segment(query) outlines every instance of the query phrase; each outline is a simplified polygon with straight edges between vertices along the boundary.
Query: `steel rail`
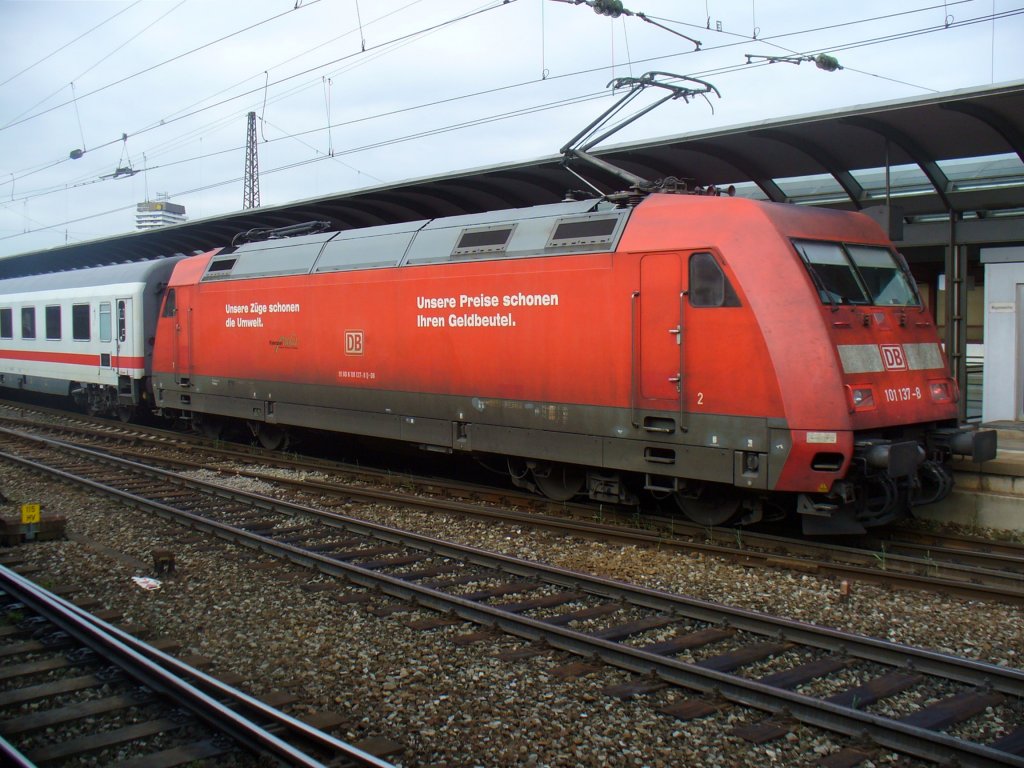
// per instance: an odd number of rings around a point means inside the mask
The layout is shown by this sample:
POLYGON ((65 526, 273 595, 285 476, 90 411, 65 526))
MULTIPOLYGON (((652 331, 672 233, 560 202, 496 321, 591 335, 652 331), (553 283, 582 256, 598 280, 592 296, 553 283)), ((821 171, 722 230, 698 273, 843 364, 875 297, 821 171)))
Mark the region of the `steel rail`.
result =
MULTIPOLYGON (((642 674, 654 675, 668 682, 774 713, 785 713, 805 723, 851 735, 866 734, 883 746, 937 762, 954 758, 964 765, 1024 765, 1024 758, 950 736, 842 706, 595 637, 436 590, 312 552, 126 492, 106 488, 87 478, 83 483, 167 517, 186 520, 199 529, 328 573, 396 597, 531 640, 542 640, 557 648, 601 659, 616 666, 642 674)), ((141 472, 159 475, 172 482, 237 500, 247 499, 256 506, 289 514, 326 518, 336 527, 423 549, 432 553, 549 581, 566 587, 616 599, 628 598, 633 604, 715 623, 726 621, 732 626, 760 634, 774 634, 813 647, 846 652, 850 655, 978 685, 987 683, 993 689, 1016 696, 1024 695, 1024 672, 798 622, 599 578, 450 543, 317 510, 174 475, 92 451, 37 438, 31 438, 141 472)), ((69 473, 38 468, 83 482, 69 473)))
MULTIPOLYGON (((993 569, 953 562, 932 560, 887 552, 877 553, 831 544, 810 544, 765 534, 743 533, 741 537, 751 543, 765 547, 782 546, 789 550, 783 553, 720 543, 672 538, 641 530, 532 512, 527 513, 484 506, 478 503, 420 496, 374 488, 362 488, 307 479, 294 479, 252 470, 237 470, 235 474, 307 492, 312 491, 346 496, 354 499, 400 505, 408 507, 522 524, 558 532, 652 546, 699 551, 761 566, 779 566, 810 570, 821 576, 849 577, 893 587, 938 592, 973 599, 987 599, 1015 605, 1024 605, 1024 573, 993 569), (945 576, 916 573, 913 569, 945 571, 945 576), (878 568, 863 564, 873 561, 882 562, 878 568), (824 559, 815 549, 824 551, 828 559, 824 559), (962 578, 950 578, 951 573, 961 574, 962 578)), ((142 452, 119 449, 117 454, 173 466, 206 469, 209 465, 193 460, 150 456, 142 452)), ((705 532, 701 528, 676 524, 676 528, 697 536, 705 532)))
POLYGON ((1004 559, 1009 562, 1019 564, 1024 560, 1024 542, 996 540, 975 536, 954 536, 933 531, 920 531, 901 529, 886 531, 883 535, 876 534, 870 537, 877 546, 888 546, 913 550, 937 550, 956 557, 970 558, 981 552, 993 561, 1004 559))
MULTIPOLYGON (((997 565, 1024 567, 1023 556, 1004 556, 918 545, 919 556, 886 550, 887 543, 896 549, 914 547, 913 543, 879 541, 880 551, 819 542, 811 543, 759 532, 711 529, 673 520, 670 529, 660 525, 657 517, 650 520, 670 537, 619 525, 573 522, 565 518, 536 512, 526 513, 493 509, 463 501, 462 507, 448 499, 433 503, 422 496, 412 501, 408 495, 369 488, 356 488, 309 480, 295 480, 244 469, 237 474, 295 488, 345 494, 358 499, 382 501, 485 518, 516 521, 539 528, 658 546, 697 550, 752 564, 809 570, 819 575, 847 578, 899 588, 925 590, 972 599, 992 600, 1015 605, 1024 605, 1024 572, 990 566, 997 565), (737 538, 735 546, 729 540, 729 534, 737 538)), ((294 461, 277 456, 208 445, 205 439, 193 441, 205 450, 228 460, 248 461, 253 460, 304 470, 356 472, 376 477, 382 474, 325 462, 294 461)), ((89 436, 130 441, 151 440, 161 446, 187 450, 191 441, 172 434, 173 441, 158 432, 142 428, 101 430, 48 424, 32 425, 50 432, 71 429, 89 436)), ((498 493, 518 499, 512 491, 497 492, 459 484, 456 489, 464 494, 481 495, 498 493)), ((205 463, 165 457, 153 460, 168 465, 207 468, 205 463)), ((549 503, 539 497, 529 496, 512 503, 528 503, 534 507, 549 503)), ((589 513, 587 508, 564 507, 577 518, 589 513)), ((143 452, 119 449, 118 454, 147 459, 143 452)), ((439 481, 414 479, 419 484, 436 485, 439 481)))
MULTIPOLYGON (((993 599, 1012 604, 1024 603, 1024 544, 912 531, 876 532, 867 539, 876 549, 806 541, 744 529, 703 527, 684 521, 651 516, 646 521, 665 535, 614 525, 569 523, 560 515, 508 512, 469 504, 463 507, 448 506, 446 510, 479 517, 510 519, 553 530, 573 530, 585 536, 603 535, 620 540, 696 549, 731 558, 785 567, 787 557, 801 560, 790 567, 811 570, 821 575, 851 578, 905 588, 929 590, 974 599, 993 599), (974 544, 973 551, 957 544, 974 544)), ((295 460, 253 447, 243 450, 222 447, 218 441, 136 425, 126 426, 97 419, 95 428, 30 422, 35 427, 50 431, 73 430, 89 436, 126 441, 147 440, 160 446, 186 450, 195 445, 228 461, 256 461, 303 471, 341 472, 391 480, 394 474, 318 459, 295 460)), ((579 518, 594 514, 594 510, 581 504, 556 504, 536 495, 444 480, 406 476, 418 485, 443 485, 463 498, 497 496, 519 506, 543 507, 579 518)), ((245 470, 239 474, 297 488, 309 487, 332 493, 344 492, 356 498, 369 498, 378 493, 381 501, 411 505, 406 496, 370 489, 360 489, 307 480, 301 481, 245 470)), ((162 463, 207 468, 206 464, 164 457, 162 463)), ((34 410, 69 420, 66 412, 36 406, 34 410)), ((119 454, 147 458, 140 452, 120 449, 119 454)), ((76 417, 73 422, 94 423, 87 417, 76 417)), ((626 517, 613 509, 603 514, 626 517)), ((1 421, 25 421, 8 417, 0 417, 1 421)), ((14 407, 0 400, 2 407, 14 407)), ((425 501, 422 508, 433 509, 425 501)))
POLYGON ((16 582, 19 590, 29 590, 46 601, 54 615, 72 617, 80 625, 89 625, 95 629, 92 635, 103 641, 105 648, 119 651, 121 647, 148 660, 146 668, 183 690, 188 697, 198 693, 204 705, 212 711, 212 717, 206 719, 219 730, 223 730, 225 712, 230 714, 229 722, 243 730, 243 734, 252 734, 257 738, 248 738, 248 743, 266 747, 279 758, 297 761, 288 764, 318 766, 323 765, 243 715, 238 714, 221 702, 227 701, 259 716, 312 744, 342 755, 359 765, 381 768, 392 768, 390 764, 295 718, 229 685, 146 643, 64 599, 47 591, 8 568, 0 565, 0 577, 6 586, 16 582), (193 684, 182 681, 183 677, 192 678, 193 684))
MULTIPOLYGON (((227 733, 233 740, 256 752, 268 753, 289 765, 311 768, 325 768, 325 764, 303 752, 181 677, 185 675, 200 677, 210 683, 213 679, 177 660, 164 666, 169 657, 154 649, 152 654, 142 653, 137 642, 124 642, 128 635, 43 589, 5 566, 0 566, 0 581, 5 591, 75 639, 128 672, 130 676, 173 700, 178 705, 219 732, 227 733)), ((301 724, 248 697, 244 699, 232 695, 229 686, 210 684, 209 689, 249 706, 276 723, 284 723, 314 742, 338 751, 354 748, 324 734, 317 738, 315 730, 301 724)), ((389 765, 371 757, 371 761, 362 764, 382 767, 389 765)))
MULTIPOLYGON (((782 564, 795 556, 790 554, 704 542, 681 540, 621 526, 578 521, 542 514, 495 509, 469 502, 423 497, 377 489, 352 488, 308 479, 296 480, 259 472, 242 470, 241 475, 301 490, 344 495, 354 499, 400 505, 431 511, 452 512, 481 518, 520 523, 538 528, 571 533, 590 538, 606 538, 642 545, 701 551, 765 565, 782 564)), ((976 599, 993 599, 1024 606, 1024 574, 972 567, 882 552, 881 558, 888 564, 885 569, 831 560, 806 558, 792 565, 812 569, 821 575, 852 576, 863 580, 931 591, 939 590, 976 599), (964 573, 966 578, 983 577, 1002 584, 981 584, 940 576, 931 576, 899 570, 888 570, 887 566, 931 568, 964 573)), ((827 544, 826 551, 834 556, 842 555, 865 562, 880 558, 870 552, 827 544)), ((760 535, 756 536, 767 545, 773 542, 793 546, 793 541, 760 535)), ((797 543, 797 547, 811 552, 813 546, 797 543)))
POLYGON ((0 735, 0 764, 8 768, 36 768, 36 765, 14 746, 0 735))
MULTIPOLYGON (((237 489, 217 483, 195 479, 88 449, 43 438, 28 436, 33 441, 43 442, 142 474, 159 476, 174 484, 291 516, 302 516, 339 529, 521 576, 543 575, 550 583, 571 589, 583 589, 597 596, 630 602, 654 610, 676 613, 683 611, 692 618, 713 623, 724 619, 737 628, 765 635, 776 635, 809 646, 831 651, 841 650, 852 656, 898 667, 911 664, 914 669, 965 683, 980 685, 989 684, 998 691, 1024 698, 1024 670, 990 664, 747 610, 529 561, 420 534, 237 489)), ((338 561, 165 504, 11 454, 0 452, 0 456, 118 497, 133 506, 145 506, 172 518, 184 519, 213 533, 228 532, 228 538, 264 542, 293 556, 335 565, 338 561)), ((357 573, 377 574, 355 567, 357 573)))
MULTIPOLYGON (((575 590, 589 587, 588 592, 610 599, 625 599, 653 610, 677 612, 685 608, 696 620, 714 622, 724 617, 735 628, 766 635, 778 635, 802 644, 833 651, 840 650, 865 659, 897 667, 910 663, 914 669, 972 685, 990 683, 999 691, 1024 697, 1024 670, 1003 667, 810 624, 714 602, 628 584, 538 562, 529 562, 510 556, 429 537, 409 531, 240 490, 219 483, 196 479, 52 439, 28 436, 32 439, 137 473, 160 476, 174 484, 194 488, 202 493, 293 516, 299 515, 364 536, 528 577, 541 573, 553 584, 575 590)), ((131 505, 154 510, 172 518, 184 518, 212 532, 229 531, 230 537, 270 543, 298 556, 315 554, 253 534, 246 530, 120 490, 86 478, 2 452, 0 457, 93 487, 101 493, 117 496, 131 505)), ((331 558, 314 555, 315 559, 335 563, 331 558)))

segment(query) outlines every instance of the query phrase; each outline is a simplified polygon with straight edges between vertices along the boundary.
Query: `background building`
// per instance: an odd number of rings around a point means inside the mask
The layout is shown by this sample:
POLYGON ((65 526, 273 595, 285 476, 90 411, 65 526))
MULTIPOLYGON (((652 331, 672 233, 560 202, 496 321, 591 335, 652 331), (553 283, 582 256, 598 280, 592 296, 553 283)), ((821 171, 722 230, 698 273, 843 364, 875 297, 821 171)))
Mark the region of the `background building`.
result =
POLYGON ((186 210, 184 206, 163 200, 141 202, 137 204, 136 223, 136 230, 149 230, 176 224, 181 224, 187 222, 186 210))

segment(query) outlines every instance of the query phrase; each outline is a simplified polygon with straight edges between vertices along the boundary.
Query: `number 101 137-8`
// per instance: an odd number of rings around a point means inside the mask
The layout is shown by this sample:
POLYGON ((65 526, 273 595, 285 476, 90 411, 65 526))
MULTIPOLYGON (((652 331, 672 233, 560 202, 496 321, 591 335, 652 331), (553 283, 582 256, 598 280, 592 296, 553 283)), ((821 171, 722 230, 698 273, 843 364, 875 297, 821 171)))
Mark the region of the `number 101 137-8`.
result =
POLYGON ((903 387, 901 388, 888 388, 884 389, 884 395, 887 402, 905 402, 913 400, 922 400, 922 391, 920 387, 903 387))

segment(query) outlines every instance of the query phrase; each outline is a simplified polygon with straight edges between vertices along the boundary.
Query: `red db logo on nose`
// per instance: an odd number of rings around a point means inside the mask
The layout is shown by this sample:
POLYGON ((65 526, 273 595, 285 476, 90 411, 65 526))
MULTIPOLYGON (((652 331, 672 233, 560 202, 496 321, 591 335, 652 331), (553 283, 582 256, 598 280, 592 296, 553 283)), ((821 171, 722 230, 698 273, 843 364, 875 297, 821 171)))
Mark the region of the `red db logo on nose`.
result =
POLYGON ((891 370, 906 370, 907 363, 904 351, 901 345, 880 345, 883 363, 886 369, 891 370))

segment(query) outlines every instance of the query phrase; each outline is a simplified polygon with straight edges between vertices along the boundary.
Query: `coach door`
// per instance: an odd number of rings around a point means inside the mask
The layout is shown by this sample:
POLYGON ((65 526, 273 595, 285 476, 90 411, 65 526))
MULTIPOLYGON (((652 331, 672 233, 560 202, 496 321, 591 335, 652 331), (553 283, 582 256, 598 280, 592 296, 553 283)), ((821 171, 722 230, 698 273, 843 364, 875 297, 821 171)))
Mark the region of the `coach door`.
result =
POLYGON ((651 416, 640 418, 636 411, 653 410, 679 412, 683 377, 682 362, 683 326, 682 321, 683 278, 685 266, 684 255, 677 253, 657 253, 643 256, 640 263, 640 290, 634 297, 634 347, 636 351, 634 365, 634 422, 648 430, 662 432, 675 430, 674 419, 666 422, 664 418, 651 416))
POLYGON ((128 298, 120 298, 115 300, 115 333, 114 340, 115 344, 114 367, 119 375, 130 375, 132 367, 141 367, 136 364, 135 359, 134 341, 132 333, 132 300, 128 298))

